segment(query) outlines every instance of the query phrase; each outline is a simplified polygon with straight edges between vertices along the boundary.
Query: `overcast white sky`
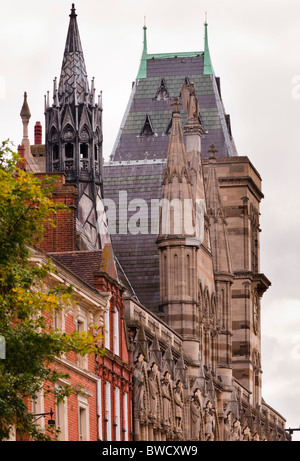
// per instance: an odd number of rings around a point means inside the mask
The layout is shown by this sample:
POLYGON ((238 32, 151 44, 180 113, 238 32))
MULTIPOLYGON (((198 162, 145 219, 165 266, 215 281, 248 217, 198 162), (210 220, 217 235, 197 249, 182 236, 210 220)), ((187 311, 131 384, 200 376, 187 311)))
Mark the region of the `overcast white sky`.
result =
MULTIPOLYGON (((262 304, 262 332, 263 395, 265 400, 286 418, 288 427, 300 427, 300 326, 299 259, 300 251, 299 234, 300 222, 299 209, 300 133, 300 0, 191 0, 187 2, 175 0, 111 0, 107 2, 96 0, 77 0, 75 4, 89 79, 94 77, 97 91, 103 90, 104 118, 104 155, 107 160, 112 149, 139 65, 142 49, 144 16, 147 24, 148 53, 203 50, 204 22, 207 11, 210 51, 215 72, 221 79, 223 101, 231 119, 232 129, 239 154, 248 156, 263 178, 263 191, 265 195, 261 208, 261 271, 272 281, 272 286, 264 296, 262 304)), ((71 0, 54 0, 43 2, 39 0, 13 1, 0 0, 0 141, 9 138, 18 146, 22 138, 22 126, 19 114, 26 90, 32 116, 29 131, 32 143, 34 124, 38 119, 44 125, 44 96, 48 90, 52 95, 53 77, 59 78, 71 6, 71 0)), ((300 440, 300 432, 294 433, 294 440, 300 440)))

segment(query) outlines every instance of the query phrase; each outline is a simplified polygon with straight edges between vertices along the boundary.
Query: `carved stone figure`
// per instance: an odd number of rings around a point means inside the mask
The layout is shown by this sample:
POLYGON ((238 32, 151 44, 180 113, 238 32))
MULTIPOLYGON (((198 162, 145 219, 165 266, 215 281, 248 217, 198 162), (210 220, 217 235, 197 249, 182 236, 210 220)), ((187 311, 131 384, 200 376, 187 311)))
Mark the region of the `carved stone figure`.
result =
POLYGON ((139 416, 141 411, 144 407, 144 398, 145 386, 143 372, 143 366, 144 358, 143 354, 139 354, 135 366, 133 373, 134 391, 134 406, 135 414, 137 417, 139 416))
POLYGON ((215 420, 215 416, 214 411, 212 407, 212 403, 209 399, 204 410, 204 414, 205 434, 205 439, 208 441, 214 441, 215 420))
POLYGON ((201 422, 200 413, 201 392, 199 388, 198 387, 195 391, 193 396, 191 400, 191 436, 192 440, 199 440, 200 438, 200 426, 201 422))
POLYGON ((183 405, 182 398, 182 384, 181 380, 178 380, 176 384, 175 392, 174 392, 175 412, 175 420, 176 426, 177 428, 181 427, 182 423, 182 413, 183 413, 182 409, 184 404, 183 405))
POLYGON ((251 431, 249 427, 250 426, 246 426, 243 432, 243 440, 246 441, 251 441, 251 431))
POLYGON ((166 371, 162 384, 162 388, 163 408, 163 421, 165 424, 170 425, 171 421, 171 417, 172 413, 171 409, 171 405, 170 384, 170 373, 166 371))
POLYGON ((232 439, 232 431, 231 416, 231 412, 229 412, 226 417, 224 421, 224 441, 231 441, 232 439))
POLYGON ((258 433, 256 432, 254 435, 252 440, 255 441, 260 441, 260 438, 258 433))
POLYGON ((183 102, 183 105, 187 113, 188 120, 196 119, 197 121, 199 114, 199 104, 196 96, 194 84, 192 81, 191 83, 187 84, 188 83, 184 83, 181 90, 181 94, 183 102))
POLYGON ((152 417, 157 417, 157 409, 158 391, 156 379, 157 377, 157 372, 158 368, 156 363, 154 362, 153 361, 149 375, 149 395, 150 413, 152 417))
POLYGON ((238 441, 242 440, 242 431, 240 421, 237 419, 236 419, 233 425, 233 435, 232 440, 234 441, 238 441))

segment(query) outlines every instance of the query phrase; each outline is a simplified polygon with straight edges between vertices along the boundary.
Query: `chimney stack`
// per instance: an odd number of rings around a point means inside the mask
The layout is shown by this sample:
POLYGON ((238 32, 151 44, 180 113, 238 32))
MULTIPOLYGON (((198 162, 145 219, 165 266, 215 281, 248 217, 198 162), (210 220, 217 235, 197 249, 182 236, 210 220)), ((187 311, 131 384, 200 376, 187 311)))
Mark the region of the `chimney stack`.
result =
POLYGON ((38 121, 37 121, 34 128, 34 144, 37 145, 41 145, 42 143, 42 127, 40 122, 38 121))

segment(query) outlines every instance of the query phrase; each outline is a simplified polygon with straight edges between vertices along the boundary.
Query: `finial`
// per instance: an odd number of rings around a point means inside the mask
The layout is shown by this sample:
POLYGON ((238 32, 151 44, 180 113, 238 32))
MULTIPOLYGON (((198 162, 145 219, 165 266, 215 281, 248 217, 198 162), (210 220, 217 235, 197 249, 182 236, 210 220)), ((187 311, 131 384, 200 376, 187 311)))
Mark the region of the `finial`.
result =
MULTIPOLYGON (((147 29, 146 24, 145 22, 143 23, 145 24, 143 28, 144 32, 144 36, 143 49, 141 61, 140 66, 137 77, 137 79, 146 78, 147 76, 147 36, 146 31, 147 29)), ((145 21, 145 17, 144 16, 144 20, 145 21)))
POLYGON ((146 26, 146 16, 144 16, 144 29, 148 28, 146 26))
POLYGON ((215 154, 219 151, 214 147, 216 146, 212 143, 210 146, 210 150, 209 148, 208 153, 210 153, 210 159, 215 159, 215 154))
POLYGON ((208 29, 207 31, 208 26, 207 21, 205 21, 204 26, 205 26, 204 41, 204 67, 203 74, 206 75, 213 75, 214 73, 211 61, 209 48, 208 41, 208 29))
POLYGON ((74 2, 73 4, 72 2, 71 14, 68 16, 73 17, 77 17, 75 6, 74 2))
POLYGON ((174 103, 170 103, 172 104, 170 105, 174 107, 173 112, 173 113, 177 113, 181 112, 179 110, 179 105, 181 105, 181 104, 178 99, 178 97, 174 97, 174 103))
POLYGON ((100 94, 98 96, 98 106, 99 110, 102 110, 103 108, 102 95, 102 91, 100 91, 100 94))
POLYGON ((29 119, 31 116, 31 115, 28 104, 27 99, 27 92, 24 92, 24 99, 20 114, 21 116, 29 119))

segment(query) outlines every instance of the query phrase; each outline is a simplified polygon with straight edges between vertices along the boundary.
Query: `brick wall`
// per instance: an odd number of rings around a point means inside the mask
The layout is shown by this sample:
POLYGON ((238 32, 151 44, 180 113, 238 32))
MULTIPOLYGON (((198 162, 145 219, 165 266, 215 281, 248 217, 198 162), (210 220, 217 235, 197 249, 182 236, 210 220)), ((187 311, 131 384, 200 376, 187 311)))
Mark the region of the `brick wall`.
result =
MULTIPOLYGON (((52 200, 56 203, 61 203, 68 207, 68 209, 59 211, 56 215, 51 216, 54 220, 54 226, 48 225, 47 223, 45 230, 43 239, 39 244, 40 249, 46 252, 55 252, 72 251, 76 249, 76 208, 78 191, 76 185, 70 184, 66 184, 64 175, 59 176, 53 191, 52 200)), ((37 175, 37 177, 43 178, 43 175, 37 175)))

